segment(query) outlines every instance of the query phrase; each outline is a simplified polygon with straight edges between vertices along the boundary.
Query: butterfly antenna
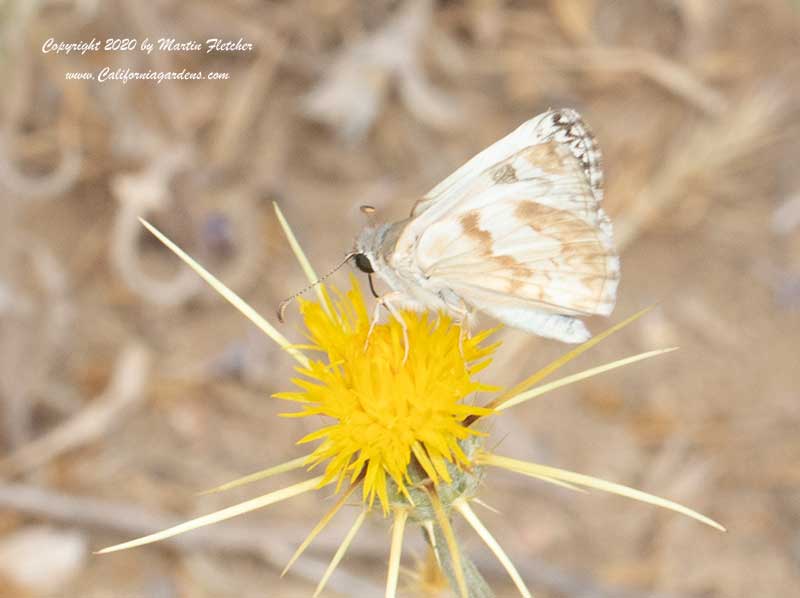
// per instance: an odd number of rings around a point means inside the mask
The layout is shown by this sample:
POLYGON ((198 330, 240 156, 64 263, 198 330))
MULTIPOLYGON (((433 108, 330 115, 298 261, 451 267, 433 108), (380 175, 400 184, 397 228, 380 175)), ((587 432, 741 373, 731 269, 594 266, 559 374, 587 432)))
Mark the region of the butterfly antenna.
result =
POLYGON ((345 257, 341 263, 340 263, 330 271, 311 284, 281 302, 278 307, 277 312, 278 319, 282 324, 284 321, 284 314, 287 306, 295 299, 313 288, 318 284, 322 282, 328 278, 341 268, 346 263, 358 253, 356 252, 350 252, 345 257))

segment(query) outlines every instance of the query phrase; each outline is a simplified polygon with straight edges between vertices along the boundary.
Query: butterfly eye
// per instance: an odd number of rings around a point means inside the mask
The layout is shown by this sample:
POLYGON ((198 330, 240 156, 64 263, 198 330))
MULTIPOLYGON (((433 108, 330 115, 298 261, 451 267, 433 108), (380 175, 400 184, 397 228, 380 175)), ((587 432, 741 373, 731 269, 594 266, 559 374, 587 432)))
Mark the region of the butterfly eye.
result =
POLYGON ((358 269, 365 273, 370 274, 374 273, 374 270, 369 260, 365 254, 360 253, 355 255, 355 263, 358 269))

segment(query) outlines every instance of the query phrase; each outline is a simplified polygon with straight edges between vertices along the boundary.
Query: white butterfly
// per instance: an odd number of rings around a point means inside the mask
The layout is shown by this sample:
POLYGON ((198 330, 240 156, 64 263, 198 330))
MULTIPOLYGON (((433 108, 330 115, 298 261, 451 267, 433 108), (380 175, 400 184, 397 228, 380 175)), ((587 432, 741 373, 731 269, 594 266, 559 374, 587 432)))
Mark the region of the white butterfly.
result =
POLYGON ((613 246, 611 222, 599 206, 602 198, 602 176, 600 152, 590 131, 576 111, 562 108, 538 115, 468 161, 415 204, 409 218, 399 222, 364 228, 356 240, 354 255, 358 269, 379 275, 393 290, 379 298, 378 309, 382 303, 397 317, 397 308, 441 310, 467 324, 474 310, 482 311, 511 326, 540 335, 572 343, 584 342, 591 334, 576 316, 609 315, 614 307, 620 272, 619 259, 613 246))

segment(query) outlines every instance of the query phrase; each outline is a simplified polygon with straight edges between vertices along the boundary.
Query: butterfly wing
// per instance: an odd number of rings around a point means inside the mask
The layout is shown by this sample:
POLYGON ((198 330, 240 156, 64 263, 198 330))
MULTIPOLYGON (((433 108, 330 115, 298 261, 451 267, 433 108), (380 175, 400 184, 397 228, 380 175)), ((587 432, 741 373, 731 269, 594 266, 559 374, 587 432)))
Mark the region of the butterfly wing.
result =
POLYGON ((613 310, 619 278, 619 262, 612 243, 610 222, 598 205, 601 198, 598 150, 585 125, 574 111, 548 112, 530 121, 471 160, 428 194, 399 238, 392 257, 395 269, 416 269, 429 285, 451 290, 467 303, 513 326, 569 342, 579 342, 589 337, 587 329, 573 316, 608 315, 613 310))
POLYGON ((560 165, 548 142, 566 146, 579 162, 596 202, 602 201, 602 181, 601 154, 593 135, 577 111, 569 109, 547 111, 525 122, 515 130, 479 153, 428 192, 424 197, 415 203, 411 213, 411 217, 416 217, 435 205, 439 214, 468 193, 473 194, 480 188, 487 188, 499 180, 515 176, 521 180, 547 175, 560 165), (513 173, 507 165, 522 166, 513 173))

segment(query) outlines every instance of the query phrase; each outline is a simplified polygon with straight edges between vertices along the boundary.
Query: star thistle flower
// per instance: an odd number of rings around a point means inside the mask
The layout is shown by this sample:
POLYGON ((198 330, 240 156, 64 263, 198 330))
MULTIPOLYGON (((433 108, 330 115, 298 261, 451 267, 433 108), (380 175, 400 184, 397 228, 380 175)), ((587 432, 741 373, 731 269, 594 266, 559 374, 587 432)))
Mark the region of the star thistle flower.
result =
MULTIPOLYGON (((642 311, 572 350, 481 407, 467 401, 477 393, 498 393, 499 389, 478 382, 475 376, 488 365, 499 343, 485 344, 494 328, 469 337, 448 316, 401 311, 402 323, 392 317, 369 332, 370 320, 361 290, 353 277, 347 293, 317 285, 317 301, 299 301, 310 344, 294 345, 243 301, 148 223, 142 223, 231 303, 297 360, 299 377, 292 381, 298 389, 274 395, 299 406, 299 410, 282 415, 292 418, 322 415, 327 424, 299 440, 297 444, 318 443, 311 453, 209 490, 214 493, 291 470, 325 468, 322 473, 296 484, 183 523, 174 527, 98 551, 102 554, 155 542, 334 484, 338 498, 291 557, 284 573, 360 487, 362 508, 321 579, 314 595, 320 594, 368 515, 376 510, 376 497, 384 515, 393 517, 386 591, 387 598, 396 596, 403 538, 407 522, 419 526, 424 532, 437 562, 460 597, 492 595, 490 589, 461 549, 450 521, 456 513, 465 519, 503 565, 522 596, 531 596, 513 563, 471 508, 489 468, 501 468, 572 489, 595 488, 679 512, 723 531, 722 525, 682 505, 624 486, 577 473, 502 456, 486 448, 486 436, 472 425, 555 389, 625 365, 674 350, 666 349, 639 354, 541 385, 547 376, 648 311, 642 311), (404 360, 404 322, 409 346, 408 360, 404 360)), ((310 281, 317 278, 276 204, 276 212, 291 245, 310 281)))
POLYGON ((467 418, 489 415, 493 410, 466 404, 462 400, 473 393, 497 390, 474 380, 474 375, 490 363, 488 356, 498 345, 482 347, 481 343, 492 331, 486 331, 472 338, 461 340, 461 331, 447 316, 440 316, 434 321, 429 316, 408 312, 403 314, 409 345, 415 348, 404 362, 404 341, 401 325, 396 319, 375 327, 369 335, 370 320, 359 285, 352 277, 352 289, 326 310, 320 302, 301 301, 300 310, 314 344, 305 348, 323 352, 328 361, 312 361, 308 367, 298 370, 305 377, 294 381, 300 391, 279 393, 275 397, 300 403, 302 410, 287 417, 326 416, 333 422, 300 440, 299 444, 322 440, 307 461, 311 466, 326 463, 322 484, 337 480, 337 491, 348 477, 351 484, 361 479, 363 501, 370 507, 377 495, 385 514, 390 508, 390 491, 410 499, 408 486, 414 486, 410 468, 413 461, 433 484, 453 482, 446 464, 469 469, 470 461, 461 446, 464 441, 481 433, 463 424, 467 418))

